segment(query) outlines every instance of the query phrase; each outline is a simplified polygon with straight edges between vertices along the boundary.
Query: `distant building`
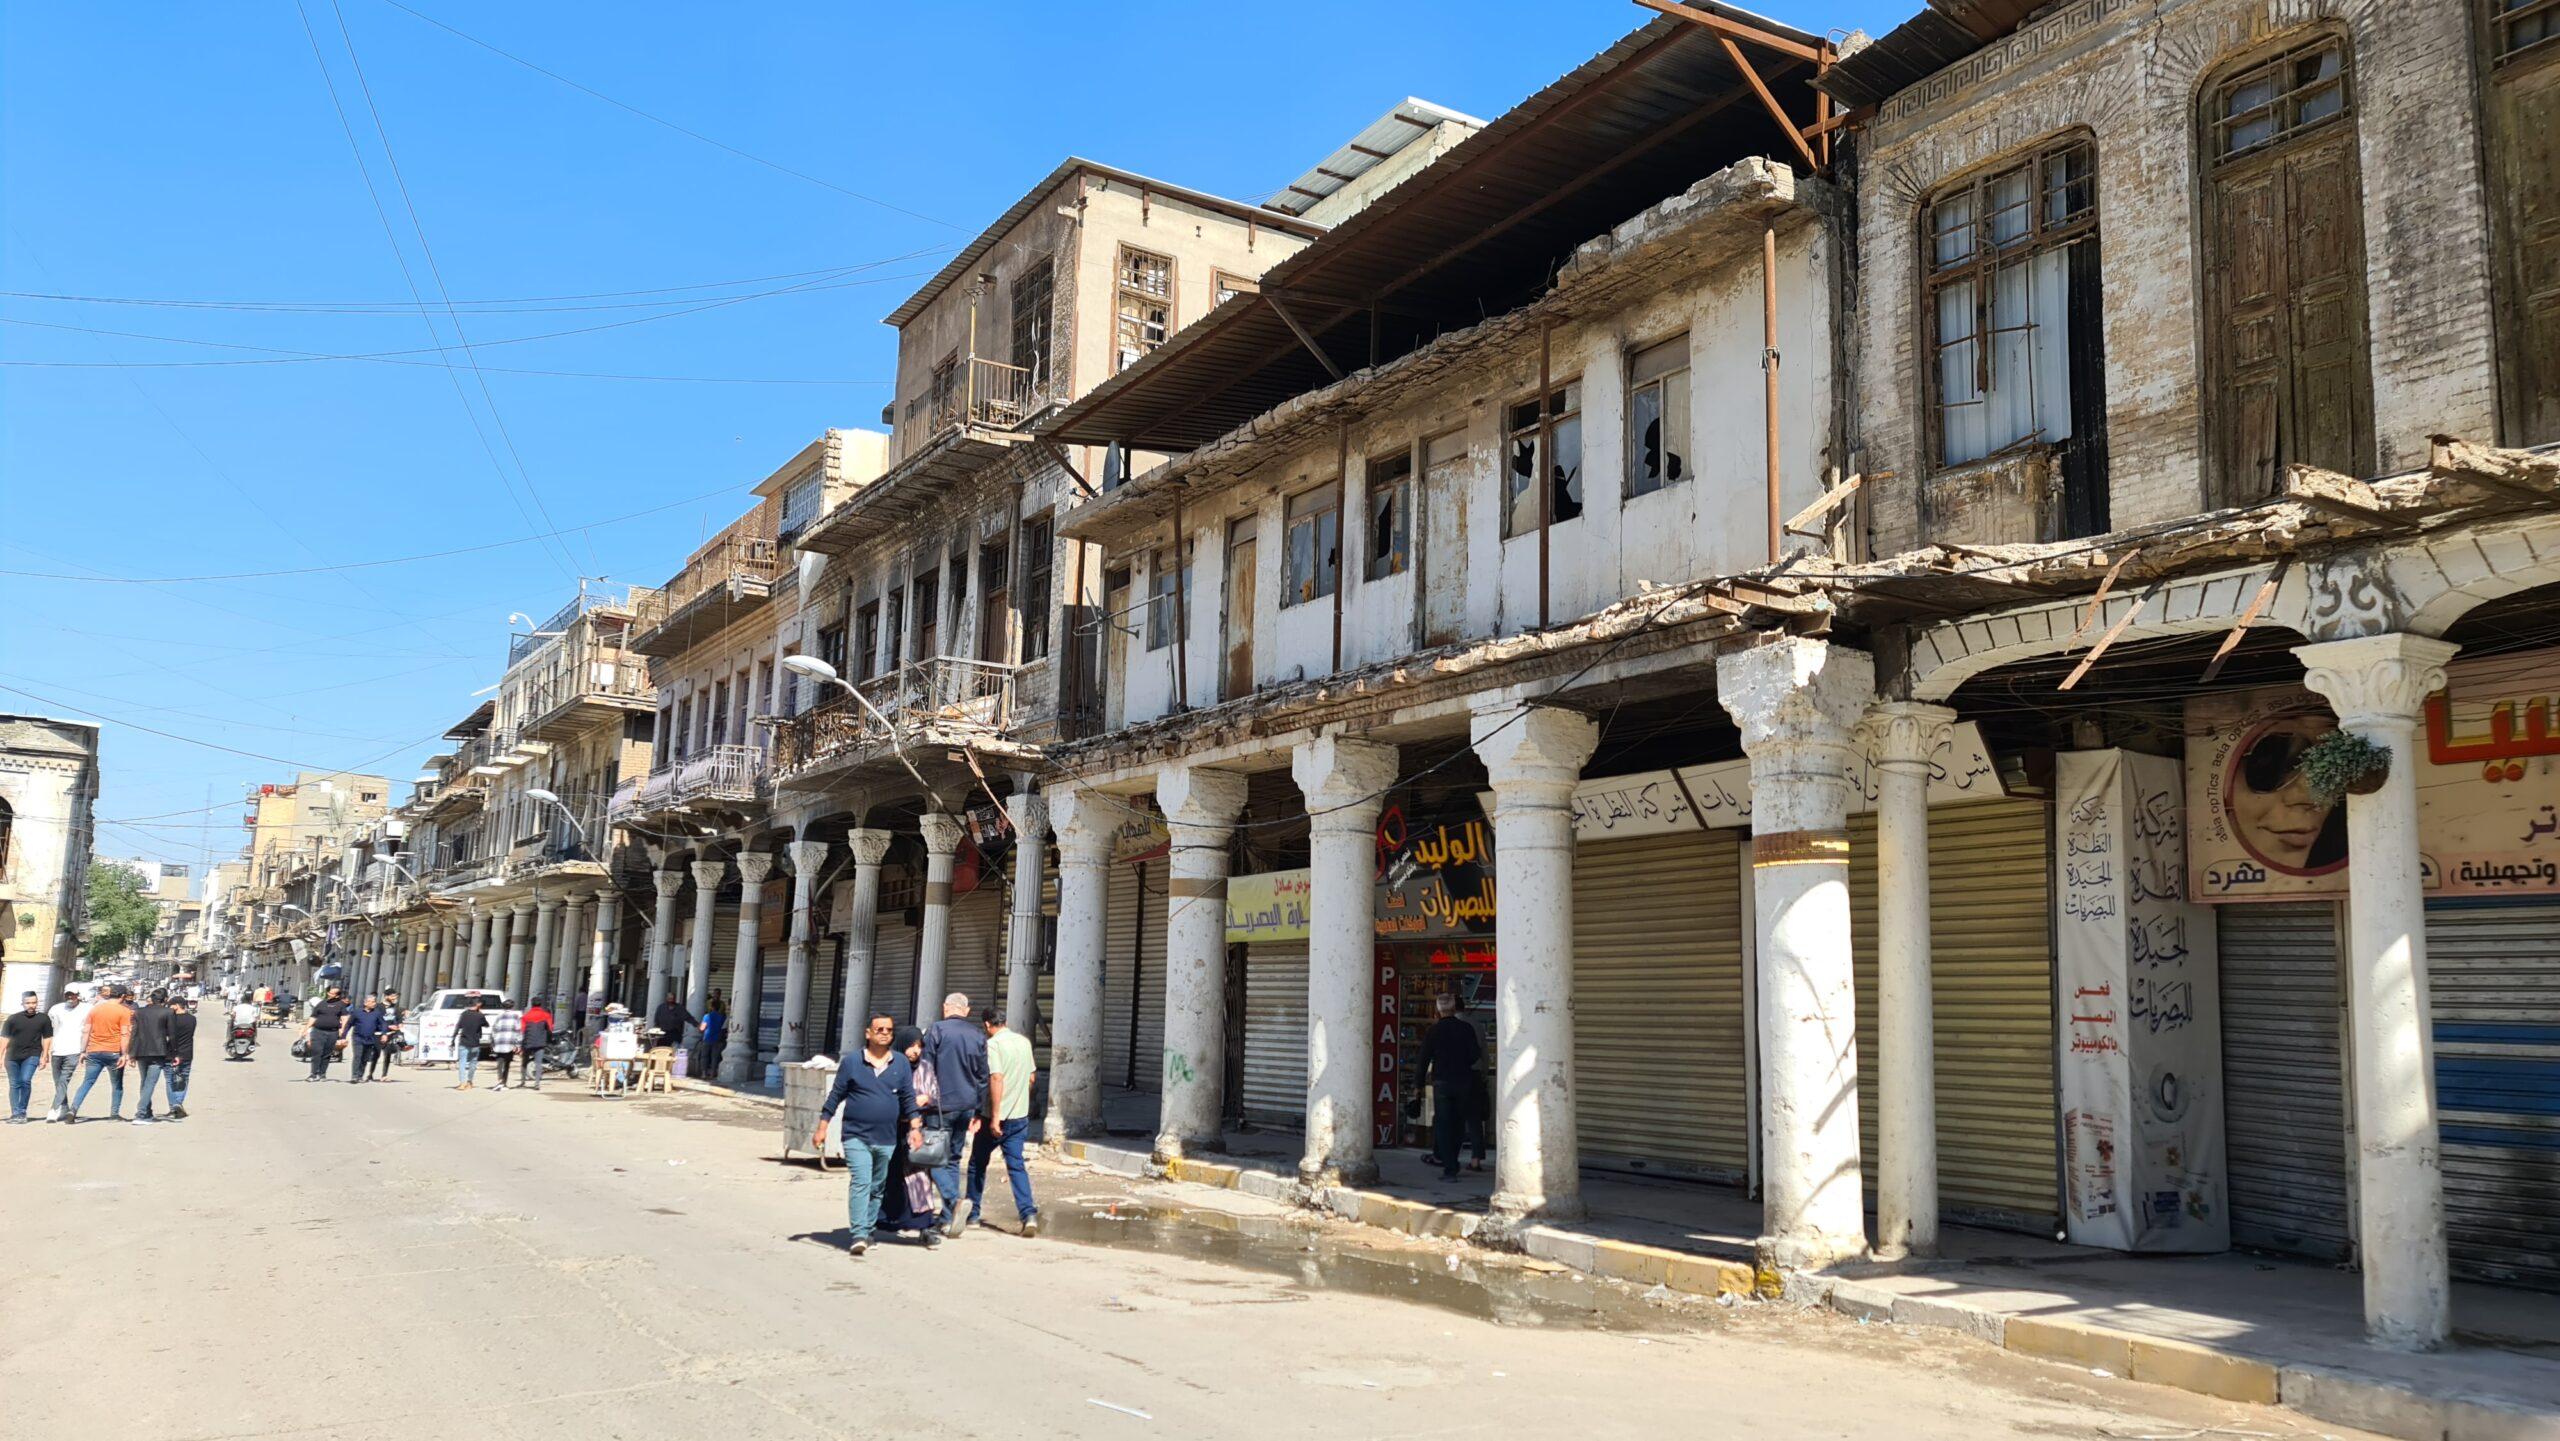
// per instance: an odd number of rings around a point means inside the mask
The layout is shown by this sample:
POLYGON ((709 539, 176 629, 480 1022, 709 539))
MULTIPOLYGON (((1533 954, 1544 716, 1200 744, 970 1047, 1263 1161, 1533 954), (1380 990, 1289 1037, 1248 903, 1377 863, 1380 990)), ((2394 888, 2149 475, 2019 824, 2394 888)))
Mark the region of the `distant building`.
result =
POLYGON ((76 956, 85 892, 86 863, 93 827, 93 807, 99 788, 99 731, 95 724, 37 716, 0 715, 0 990, 12 996, 30 988, 51 1000, 76 956))

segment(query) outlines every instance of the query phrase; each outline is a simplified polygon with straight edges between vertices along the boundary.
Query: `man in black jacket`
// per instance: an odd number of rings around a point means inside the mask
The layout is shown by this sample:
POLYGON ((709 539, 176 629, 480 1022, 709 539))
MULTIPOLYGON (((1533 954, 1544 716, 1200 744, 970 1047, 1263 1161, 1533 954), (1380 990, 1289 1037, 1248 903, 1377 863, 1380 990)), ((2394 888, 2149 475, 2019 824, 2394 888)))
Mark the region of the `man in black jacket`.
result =
POLYGON ((159 1120, 153 1110, 154 1087, 168 1075, 170 1032, 174 1013, 169 1004, 169 992, 164 988, 151 991, 147 1002, 134 1016, 128 1046, 128 1055, 141 1069, 140 1095, 133 1124, 151 1124, 159 1120))
POLYGON ((483 1009, 483 997, 475 993, 470 997, 468 1006, 457 1020, 454 1043, 455 1064, 458 1077, 457 1091, 473 1089, 480 1050, 488 1029, 488 1019, 483 1009))
POLYGON ((185 1104, 191 1077, 197 1026, 197 1017, 190 1002, 182 998, 173 1002, 168 1044, 169 1062, 167 1085, 171 1104, 170 1116, 174 1121, 188 1118, 185 1104))
POLYGON ((1472 1107, 1476 1065, 1481 1052, 1481 1039, 1474 1025, 1456 1014, 1457 997, 1444 993, 1434 1000, 1439 1018, 1423 1040, 1424 1075, 1434 1092, 1433 1153, 1441 1167, 1444 1180, 1459 1176, 1459 1155, 1466 1117, 1472 1107))
POLYGON ((656 1046, 678 1049, 684 1048, 688 1032, 698 1023, 679 999, 671 995, 660 1004, 652 1018, 653 1027, 660 1033, 656 1046))

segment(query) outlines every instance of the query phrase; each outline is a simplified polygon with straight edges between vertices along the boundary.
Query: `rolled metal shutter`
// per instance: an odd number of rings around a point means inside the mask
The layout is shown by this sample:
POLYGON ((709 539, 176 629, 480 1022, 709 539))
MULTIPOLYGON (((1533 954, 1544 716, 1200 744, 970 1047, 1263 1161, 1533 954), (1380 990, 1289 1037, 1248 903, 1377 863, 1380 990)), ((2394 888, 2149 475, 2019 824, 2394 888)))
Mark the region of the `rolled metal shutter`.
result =
MULTIPOLYGON (((805 1017, 805 1053, 839 1055, 843 1041, 840 1009, 845 965, 845 939, 840 933, 821 931, 813 936, 809 995, 805 1017)), ((788 940, 759 948, 759 975, 767 978, 778 976, 787 984, 789 951, 788 940)), ((761 1048, 769 1052, 778 1044, 778 1035, 768 1033, 761 1048)))
POLYGON ((898 915, 882 914, 877 921, 871 995, 867 1009, 902 1019, 911 1018, 919 934, 898 915))
POLYGON ((1100 1070, 1105 1088, 1125 1088, 1131 1085, 1130 1060, 1135 1024, 1135 976, 1141 892, 1137 866, 1115 865, 1109 868, 1106 892, 1107 913, 1104 970, 1103 1051, 1100 1070))
POLYGON ((2337 914, 2334 902, 2301 903, 2228 905, 2216 908, 2221 980, 2227 1178, 2233 1243, 2242 1246, 2339 1262, 2353 1254, 2348 1185, 2337 914))
POLYGON ((991 1004, 1003 1006, 1002 961, 1002 936, 1006 918, 1001 887, 991 883, 955 900, 951 908, 950 944, 946 974, 946 991, 967 994, 973 1010, 991 1004))
POLYGON ((1581 1164, 1590 1168, 1739 1180, 1747 1173, 1749 1116, 1745 1078, 1739 849, 1742 832, 1729 830, 1583 844, 1575 856, 1573 964, 1574 1077, 1581 1164))
POLYGON ((715 907, 714 928, 708 968, 708 988, 733 1006, 736 1002, 736 942, 737 915, 735 906, 715 907))
POLYGON ((1103 1073, 1105 1086, 1124 1086, 1148 1093, 1161 1092, 1163 1040, 1167 860, 1156 860, 1111 868, 1108 930, 1110 949, 1106 959, 1106 1054, 1103 1073))
POLYGON ((2458 1276, 2543 1289, 2560 1289, 2560 905, 2544 901, 2433 905, 2427 911, 2427 943, 2443 1176, 2453 1272, 2458 1276))
MULTIPOLYGON (((2002 800, 1931 808, 1929 815, 1934 1047, 1940 1204, 1947 1218, 2050 1236, 2059 1222, 2049 808, 2038 800, 2002 800)), ((1851 898, 1857 998, 1862 1162, 1872 1194, 1877 1151, 1876 896, 1875 825, 1871 814, 1851 821, 1851 898)))
POLYGON ((1307 1095, 1307 1008, 1309 973, 1309 952, 1305 942, 1255 944, 1248 947, 1246 966, 1242 1113, 1254 1123, 1295 1130, 1303 1127, 1307 1095))

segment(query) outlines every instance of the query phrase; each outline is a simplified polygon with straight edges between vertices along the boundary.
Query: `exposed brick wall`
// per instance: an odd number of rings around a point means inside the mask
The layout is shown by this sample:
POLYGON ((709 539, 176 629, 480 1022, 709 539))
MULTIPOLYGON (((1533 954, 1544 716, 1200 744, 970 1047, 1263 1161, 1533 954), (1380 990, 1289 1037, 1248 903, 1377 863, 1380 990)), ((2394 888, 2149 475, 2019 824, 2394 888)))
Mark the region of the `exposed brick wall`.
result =
POLYGON ((2205 498, 2196 119, 2200 86, 2227 59, 2310 25, 2340 23, 2352 41, 2378 458, 2385 473, 2423 463, 2431 432, 2494 436, 2496 396, 2485 200, 2480 170, 2470 6, 2442 0, 2079 0, 1889 102, 1861 142, 1858 442, 1861 470, 1896 474, 1871 495, 1874 551, 1886 555, 1926 541, 1915 496, 1924 473, 1918 236, 1923 200, 1947 180, 2076 128, 2094 135, 2097 160, 2112 525, 2127 527, 2196 512, 2205 498))

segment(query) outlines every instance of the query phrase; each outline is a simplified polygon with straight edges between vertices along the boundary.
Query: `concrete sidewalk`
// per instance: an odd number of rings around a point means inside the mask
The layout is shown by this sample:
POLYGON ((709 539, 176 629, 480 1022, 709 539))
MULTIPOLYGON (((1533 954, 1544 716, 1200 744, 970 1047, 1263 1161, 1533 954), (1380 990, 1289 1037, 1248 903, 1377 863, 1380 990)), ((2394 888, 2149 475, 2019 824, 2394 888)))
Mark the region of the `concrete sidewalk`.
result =
MULTIPOLYGON (((1868 1321, 1949 1329, 2011 1351, 2223 1398, 2287 1406, 2315 1419, 2415 1441, 2509 1441, 2513 1438, 2560 1438, 2560 1296, 2472 1285, 2455 1286, 2456 1347, 2424 1356, 2381 1350, 2364 1341, 2360 1278, 2331 1266, 2239 1253, 2190 1257, 2132 1256, 1971 1227, 1946 1228, 1939 1257, 1891 1266, 1868 1263, 1783 1280, 1785 1293, 1868 1321)), ((1755 1275, 1750 1261, 1761 1208, 1737 1189, 1586 1172, 1587 1219, 1567 1226, 1531 1226, 1520 1239, 1526 1253, 1585 1272, 1703 1294, 1771 1295, 1780 1279, 1755 1275)), ((1069 1144, 1067 1157, 1125 1175, 1153 1175, 1320 1208, 1343 1218, 1419 1236, 1470 1240, 1491 1196, 1489 1171, 1444 1181, 1429 1157, 1406 1149, 1382 1152, 1377 1186, 1307 1194, 1297 1181, 1298 1135, 1271 1131, 1230 1131, 1227 1154, 1156 1169, 1149 1163, 1155 1096, 1112 1091, 1106 1099, 1107 1137, 1069 1144)))

